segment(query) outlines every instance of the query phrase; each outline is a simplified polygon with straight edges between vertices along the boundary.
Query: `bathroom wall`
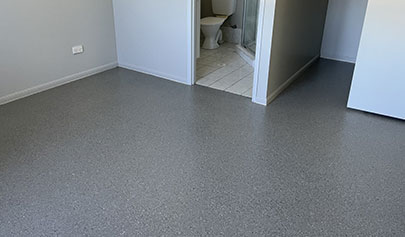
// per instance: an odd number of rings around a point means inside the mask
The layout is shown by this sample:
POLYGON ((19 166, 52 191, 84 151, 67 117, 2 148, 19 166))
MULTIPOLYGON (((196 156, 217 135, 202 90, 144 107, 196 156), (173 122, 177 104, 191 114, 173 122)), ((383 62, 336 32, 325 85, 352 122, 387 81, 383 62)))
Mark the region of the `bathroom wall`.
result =
POLYGON ((354 63, 356 62, 357 54, 362 30, 367 7, 368 0, 329 0, 328 12, 327 15, 322 47, 321 56, 325 58, 354 63))
POLYGON ((119 66, 154 75, 181 83, 189 84, 191 83, 187 65, 191 64, 191 45, 189 45, 189 37, 191 37, 191 0, 173 0, 175 1, 161 0, 148 1, 142 0, 114 0, 115 26, 119 66))
POLYGON ((0 104, 9 102, 98 72, 115 67, 117 59, 116 54, 112 4, 111 0, 61 0, 57 1, 51 0, 23 1, 7 0, 0 0, 0 104), (84 54, 72 56, 72 46, 84 44, 84 54))
POLYGON ((405 59, 405 31, 402 29, 405 24, 405 1, 401 0, 369 0, 369 3, 360 44, 358 56, 348 104, 349 108, 361 110, 393 117, 405 120, 405 69, 404 65, 405 59))
POLYGON ((290 0, 276 1, 274 29, 271 51, 270 68, 268 88, 268 100, 270 101, 275 98, 278 94, 292 82, 295 74, 299 72, 309 63, 320 55, 320 52, 328 3, 328 0, 308 0, 304 1, 290 0))
POLYGON ((212 0, 201 0, 201 18, 212 16, 213 16, 212 7, 212 0))

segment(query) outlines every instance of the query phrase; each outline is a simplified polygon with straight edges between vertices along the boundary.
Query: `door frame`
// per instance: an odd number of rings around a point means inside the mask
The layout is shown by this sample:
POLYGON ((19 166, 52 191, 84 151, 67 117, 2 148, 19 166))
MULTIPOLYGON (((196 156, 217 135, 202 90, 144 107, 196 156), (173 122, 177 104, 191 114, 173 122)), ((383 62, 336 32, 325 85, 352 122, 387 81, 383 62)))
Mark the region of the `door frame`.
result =
MULTIPOLYGON (((273 30, 275 11, 276 0, 260 0, 259 5, 259 9, 256 53, 254 75, 252 95, 252 102, 262 105, 268 105, 268 100, 267 95, 270 66, 271 47, 272 43, 273 30)), ((197 47, 199 47, 200 25, 200 14, 197 13, 201 8, 201 0, 188 1, 188 9, 187 16, 189 20, 187 27, 188 35, 187 45, 188 49, 187 81, 189 85, 194 85, 196 81, 196 62, 199 55, 197 47)))

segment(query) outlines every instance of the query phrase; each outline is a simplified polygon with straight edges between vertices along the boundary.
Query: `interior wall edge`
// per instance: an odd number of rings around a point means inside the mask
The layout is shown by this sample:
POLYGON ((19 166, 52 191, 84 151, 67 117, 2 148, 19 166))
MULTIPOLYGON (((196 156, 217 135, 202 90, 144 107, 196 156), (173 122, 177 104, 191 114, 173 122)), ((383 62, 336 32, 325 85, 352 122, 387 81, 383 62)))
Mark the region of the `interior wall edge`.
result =
POLYGON ((254 65, 254 81, 252 91, 252 102, 261 105, 267 106, 268 88, 271 57, 272 46, 274 30, 274 26, 276 6, 277 0, 260 0, 259 3, 258 26, 257 39, 256 55, 254 65))
POLYGON ((80 80, 99 73, 116 68, 119 62, 115 61, 110 63, 87 70, 77 73, 72 74, 40 85, 35 86, 30 88, 15 92, 11 94, 0 97, 0 106, 32 95, 64 85, 75 81, 80 80))

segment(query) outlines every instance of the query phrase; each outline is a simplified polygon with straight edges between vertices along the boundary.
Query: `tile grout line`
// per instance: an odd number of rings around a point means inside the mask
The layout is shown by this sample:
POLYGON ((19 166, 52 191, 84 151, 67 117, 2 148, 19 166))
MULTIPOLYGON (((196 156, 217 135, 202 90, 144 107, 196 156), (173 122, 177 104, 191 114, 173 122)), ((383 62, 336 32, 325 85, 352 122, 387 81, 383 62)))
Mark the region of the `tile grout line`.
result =
MULTIPOLYGON (((230 86, 225 89, 225 91, 233 86, 244 79, 251 75, 251 72, 248 73, 248 74, 240 79, 236 82, 234 83, 230 86)), ((252 83, 253 85, 253 80, 252 83)))
POLYGON ((242 68, 244 65, 238 68, 223 76, 217 80, 207 86, 211 86, 222 79, 236 71, 242 68))
MULTIPOLYGON (((211 72, 203 76, 197 80, 198 82, 198 80, 203 78, 211 74, 220 69, 222 68, 220 67, 211 72)), ((207 67, 216 68, 216 67, 204 65, 204 67, 207 67)), ((197 70, 196 73, 198 70, 197 68, 197 70)), ((201 67, 200 68, 201 70, 201 67)))
POLYGON ((242 93, 241 95, 244 95, 248 92, 253 89, 253 86, 251 87, 242 93))
MULTIPOLYGON (((233 48, 229 47, 230 48, 223 51, 225 52, 214 52, 204 56, 199 59, 204 59, 208 63, 202 62, 198 63, 204 68, 215 68, 224 61, 229 61, 234 55, 238 55, 236 51, 233 48), (207 61, 209 57, 212 57, 213 61, 207 61), (230 55, 226 55, 229 51, 230 55), (214 66, 213 64, 218 64, 214 66), (227 56, 222 55, 224 54, 227 56)), ((214 89, 213 85, 219 82, 228 76, 243 68, 248 65, 245 61, 244 63, 240 65, 224 75, 216 79, 213 76, 214 81, 208 84, 198 84, 198 80, 200 80, 210 76, 215 73, 222 69, 226 68, 228 65, 222 66, 198 79, 197 80, 196 84, 202 86, 208 87, 214 89)), ((218 90, 225 91, 246 78, 250 76, 252 72, 249 72, 241 78, 235 82, 223 89, 216 89, 218 90)), ((245 95, 242 95, 252 89, 253 85, 251 87, 242 93, 236 93, 229 91, 227 92, 238 95, 243 96, 245 95)), ((236 63, 235 61, 235 65, 239 65, 236 63)))
MULTIPOLYGON (((242 65, 234 70, 223 76, 211 84, 207 85, 210 86, 219 80, 225 77, 238 70, 246 65, 245 63, 244 65, 242 65)), ((221 67, 214 71, 208 74, 202 78, 199 79, 203 79, 204 77, 208 77, 209 75, 214 73, 221 69, 225 68, 226 66, 222 67, 221 67)))

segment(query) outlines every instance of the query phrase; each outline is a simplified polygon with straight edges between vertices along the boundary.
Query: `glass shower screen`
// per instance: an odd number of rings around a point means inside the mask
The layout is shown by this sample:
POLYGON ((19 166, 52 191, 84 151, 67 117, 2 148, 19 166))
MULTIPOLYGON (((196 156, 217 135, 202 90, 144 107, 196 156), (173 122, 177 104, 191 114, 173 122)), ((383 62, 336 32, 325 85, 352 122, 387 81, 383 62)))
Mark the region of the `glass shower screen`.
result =
POLYGON ((253 53, 255 53, 256 49, 256 38, 257 32, 258 16, 259 4, 259 0, 244 0, 244 14, 243 23, 242 42, 242 46, 246 48, 253 53))

